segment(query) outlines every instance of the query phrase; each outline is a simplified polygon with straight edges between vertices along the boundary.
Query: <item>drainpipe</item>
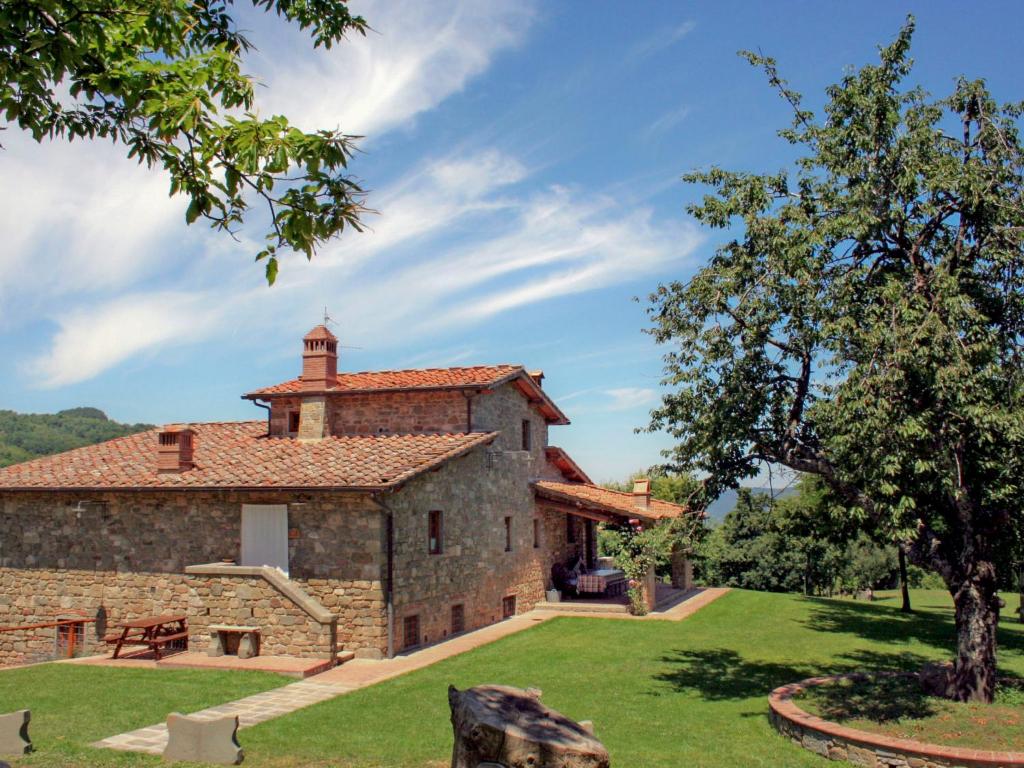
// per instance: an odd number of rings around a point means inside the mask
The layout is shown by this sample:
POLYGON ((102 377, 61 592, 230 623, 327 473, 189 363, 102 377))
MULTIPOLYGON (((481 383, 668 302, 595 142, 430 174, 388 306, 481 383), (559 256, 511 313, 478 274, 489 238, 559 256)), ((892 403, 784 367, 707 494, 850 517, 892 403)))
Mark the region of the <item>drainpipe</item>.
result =
POLYGON ((386 586, 385 591, 387 626, 387 658, 394 658, 394 614, 393 591, 394 555, 394 513, 379 497, 378 493, 371 494, 371 500, 383 510, 386 532, 386 586))
POLYGON ((258 407, 265 409, 267 412, 267 431, 266 436, 270 437, 271 431, 271 405, 268 403, 263 403, 255 399, 254 398, 251 402, 258 407))

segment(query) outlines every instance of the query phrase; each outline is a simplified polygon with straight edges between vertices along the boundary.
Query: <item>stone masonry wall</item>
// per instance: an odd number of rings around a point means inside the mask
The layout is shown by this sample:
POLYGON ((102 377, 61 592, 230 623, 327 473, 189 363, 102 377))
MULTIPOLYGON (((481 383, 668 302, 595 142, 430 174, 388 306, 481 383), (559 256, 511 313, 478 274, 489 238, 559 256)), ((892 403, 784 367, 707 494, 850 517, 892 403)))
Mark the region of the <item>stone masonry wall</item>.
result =
MULTIPOLYGON (((189 610, 189 589, 183 572, 186 566, 239 557, 241 508, 243 503, 289 504, 290 576, 302 589, 338 616, 338 645, 368 655, 379 655, 386 647, 386 623, 382 577, 383 529, 380 510, 365 497, 351 494, 304 494, 209 492, 114 492, 83 494, 34 492, 0 494, 0 625, 29 624, 51 620, 71 609, 94 615, 102 606, 109 626, 142 615, 189 610)), ((56 629, 0 635, 0 665, 51 654, 56 629)), ((86 630, 90 650, 103 650, 94 628, 86 630)), ((236 623, 214 618, 217 623, 236 623)))
POLYGON ((496 453, 484 447, 433 472, 418 478, 386 502, 395 514, 395 649, 403 648, 404 617, 418 615, 422 643, 432 643, 451 635, 451 608, 462 604, 467 631, 502 619, 502 598, 515 595, 517 612, 527 611, 541 599, 547 582, 545 547, 533 547, 533 520, 536 513, 530 484, 532 462, 528 453, 520 451, 496 453), (441 554, 428 553, 428 513, 432 510, 443 511, 441 554), (505 551, 505 517, 512 518, 512 551, 505 551))
MULTIPOLYGON (((327 433, 337 435, 367 435, 406 433, 467 432, 467 399, 460 391, 432 391, 365 394, 334 394, 327 396, 325 419, 328 425, 327 433)), ((531 452, 536 460, 541 460, 547 441, 547 421, 513 384, 506 384, 491 392, 472 396, 471 408, 471 431, 501 431, 500 447, 505 450, 521 450, 521 424, 523 419, 530 419, 533 445, 531 452)), ((300 413, 303 397, 274 398, 271 405, 271 433, 278 436, 299 435, 298 431, 289 432, 289 413, 300 413)), ((538 463, 537 472, 543 469, 538 463)))
POLYGON ((490 393, 473 398, 473 425, 475 431, 501 431, 494 446, 504 451, 522 451, 522 420, 529 420, 531 424, 531 441, 532 477, 540 476, 546 463, 545 449, 548 444, 548 424, 543 415, 534 407, 530 405, 523 394, 512 384, 507 384, 490 393))
POLYGON ((333 626, 316 621, 261 577, 196 575, 190 574, 186 580, 189 590, 190 650, 206 651, 210 643, 210 625, 260 626, 261 654, 316 658, 331 658, 338 650, 333 626))

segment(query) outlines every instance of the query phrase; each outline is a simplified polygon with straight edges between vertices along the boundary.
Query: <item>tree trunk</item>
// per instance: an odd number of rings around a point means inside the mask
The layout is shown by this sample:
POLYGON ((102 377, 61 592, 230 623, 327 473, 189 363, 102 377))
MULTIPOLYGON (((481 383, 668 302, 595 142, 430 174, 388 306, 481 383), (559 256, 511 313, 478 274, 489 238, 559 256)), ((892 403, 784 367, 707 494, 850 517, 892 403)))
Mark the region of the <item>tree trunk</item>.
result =
POLYGON ((906 555, 902 547, 898 545, 897 548, 898 552, 899 574, 902 599, 901 611, 907 613, 913 612, 910 599, 906 555))
POLYGON ((990 562, 974 562, 972 566, 970 575, 950 585, 955 605, 955 619, 957 634, 957 656, 953 666, 951 685, 951 697, 958 701, 971 701, 989 703, 993 701, 996 683, 996 665, 997 629, 1000 607, 994 568, 990 562))

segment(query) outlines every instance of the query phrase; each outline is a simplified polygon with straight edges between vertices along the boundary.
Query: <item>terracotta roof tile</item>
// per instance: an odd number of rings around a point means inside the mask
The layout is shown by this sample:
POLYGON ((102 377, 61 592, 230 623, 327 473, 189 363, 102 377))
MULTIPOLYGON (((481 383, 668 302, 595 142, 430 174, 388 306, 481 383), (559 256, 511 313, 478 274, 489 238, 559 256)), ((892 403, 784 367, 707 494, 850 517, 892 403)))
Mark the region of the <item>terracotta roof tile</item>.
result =
POLYGON ((645 508, 636 505, 630 493, 611 490, 588 483, 576 483, 541 480, 534 483, 537 495, 551 500, 574 504, 632 518, 663 519, 678 517, 686 513, 686 508, 680 505, 651 498, 650 506, 645 508))
MULTIPOLYGON (((524 370, 521 365, 503 365, 359 372, 337 374, 337 385, 329 391, 350 392, 363 392, 418 389, 438 389, 494 386, 524 370)), ((248 396, 298 393, 301 388, 301 379, 294 379, 283 383, 253 391, 248 396)))
POLYGON ((195 433, 194 468, 180 473, 157 473, 157 435, 161 430, 153 430, 0 469, 0 490, 23 489, 99 489, 150 488, 160 489, 251 488, 380 488, 392 486, 493 440, 498 433, 389 435, 331 437, 312 442, 266 436, 266 422, 246 422, 191 424, 195 433))

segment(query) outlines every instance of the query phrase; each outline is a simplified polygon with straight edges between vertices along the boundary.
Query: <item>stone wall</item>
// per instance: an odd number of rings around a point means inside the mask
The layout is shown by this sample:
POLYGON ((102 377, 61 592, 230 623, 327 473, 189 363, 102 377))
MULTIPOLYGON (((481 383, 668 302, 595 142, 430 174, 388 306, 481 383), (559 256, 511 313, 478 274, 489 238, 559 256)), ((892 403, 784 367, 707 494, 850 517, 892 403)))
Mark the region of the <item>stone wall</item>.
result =
MULTIPOLYGON (((289 504, 290 577, 338 618, 338 645, 367 655, 378 655, 386 649, 386 622, 383 585, 384 531, 380 510, 366 496, 338 493, 311 494, 208 492, 113 492, 82 494, 33 492, 2 494, 0 506, 0 625, 28 624, 52 620, 63 611, 76 610, 92 615, 104 607, 110 626, 137 616, 188 610, 188 589, 184 573, 186 566, 239 557, 241 508, 244 503, 289 504)), ((0 634, 0 665, 49 654, 54 646, 54 628, 33 633, 0 634)), ((103 649, 92 628, 86 631, 91 651, 103 649)))
MULTIPOLYGON (((317 438, 316 424, 327 424, 324 434, 343 435, 367 435, 411 433, 462 433, 467 431, 467 414, 471 417, 471 431, 500 431, 499 447, 504 450, 521 450, 522 420, 531 421, 532 445, 531 453, 536 461, 542 461, 548 438, 548 424, 544 417, 513 384, 505 384, 491 392, 473 395, 469 415, 465 396, 459 391, 402 392, 366 394, 334 394, 304 398, 315 403, 314 409, 304 406, 302 397, 274 398, 271 404, 271 435, 317 438), (289 413, 303 413, 298 431, 289 431, 290 424, 289 413)), ((538 475, 544 470, 542 463, 537 463, 538 475)))
POLYGON ((541 475, 546 464, 545 448, 548 444, 548 422, 536 407, 530 405, 526 398, 512 383, 502 386, 488 394, 477 396, 473 402, 473 425, 475 431, 501 431, 494 447, 504 451, 522 451, 522 422, 527 419, 531 425, 531 448, 529 452, 533 463, 532 476, 537 477, 541 475))
MULTIPOLYGON (((186 581, 189 592, 188 606, 190 619, 190 650, 206 651, 210 646, 210 625, 256 626, 260 628, 261 654, 316 658, 333 658, 338 650, 336 622, 323 620, 328 616, 314 617, 290 596, 260 575, 233 575, 229 573, 199 572, 190 569, 186 581)), ((330 614, 326 609, 322 609, 318 614, 330 614)))
POLYGON ((502 598, 516 596, 516 612, 528 611, 542 597, 547 581, 547 549, 533 546, 533 520, 536 513, 530 481, 532 462, 528 452, 516 451, 497 453, 484 447, 412 482, 399 493, 385 500, 395 515, 394 599, 395 603, 395 650, 402 649, 404 617, 418 615, 422 643, 438 642, 451 634, 451 606, 462 605, 467 631, 502 619, 502 598), (428 553, 428 513, 432 510, 443 511, 442 553, 428 553), (512 550, 506 551, 505 517, 511 518, 512 550))

